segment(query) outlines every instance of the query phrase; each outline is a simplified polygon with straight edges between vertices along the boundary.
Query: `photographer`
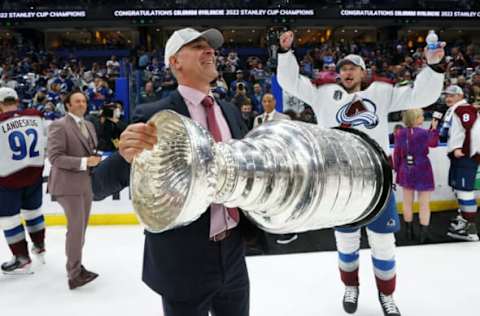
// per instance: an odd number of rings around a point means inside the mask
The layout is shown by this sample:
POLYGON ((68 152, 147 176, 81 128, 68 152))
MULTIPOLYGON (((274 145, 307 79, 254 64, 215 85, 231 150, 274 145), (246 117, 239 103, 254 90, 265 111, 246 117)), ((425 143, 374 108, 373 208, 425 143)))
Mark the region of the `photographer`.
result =
POLYGON ((236 79, 230 83, 230 94, 235 96, 238 85, 241 83, 246 90, 249 90, 249 82, 244 79, 244 74, 242 70, 237 70, 236 73, 236 79))
POLYGON ((248 98, 247 95, 247 91, 245 86, 244 83, 241 82, 236 85, 235 92, 231 100, 231 104, 232 103, 238 107, 240 109, 245 99, 248 98))
POLYGON ((118 144, 120 135, 126 127, 119 119, 119 115, 117 114, 119 110, 115 103, 105 105, 102 111, 100 122, 101 122, 100 135, 99 133, 98 145, 97 149, 102 151, 106 151, 110 152, 118 150, 118 144))

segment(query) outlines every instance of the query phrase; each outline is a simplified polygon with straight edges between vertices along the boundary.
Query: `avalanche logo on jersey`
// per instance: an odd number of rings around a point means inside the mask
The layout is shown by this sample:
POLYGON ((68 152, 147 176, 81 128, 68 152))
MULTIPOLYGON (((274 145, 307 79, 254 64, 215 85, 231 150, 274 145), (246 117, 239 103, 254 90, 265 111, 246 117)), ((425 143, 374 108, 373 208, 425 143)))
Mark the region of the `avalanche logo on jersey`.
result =
POLYGON ((377 126, 379 122, 378 117, 376 113, 376 105, 371 100, 363 98, 363 99, 355 95, 352 101, 342 106, 338 111, 336 115, 336 119, 341 127, 352 127, 362 125, 369 129, 371 129, 377 126))

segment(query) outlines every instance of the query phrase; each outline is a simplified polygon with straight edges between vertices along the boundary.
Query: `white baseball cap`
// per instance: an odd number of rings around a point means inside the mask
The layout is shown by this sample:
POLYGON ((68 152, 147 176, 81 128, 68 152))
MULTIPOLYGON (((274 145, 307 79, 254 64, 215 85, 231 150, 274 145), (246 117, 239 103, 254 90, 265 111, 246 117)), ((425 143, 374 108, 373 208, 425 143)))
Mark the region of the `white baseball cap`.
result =
POLYGON ((184 28, 174 32, 167 41, 166 43, 164 56, 165 66, 167 69, 169 66, 169 61, 170 57, 177 53, 183 46, 201 37, 205 39, 211 47, 215 49, 220 47, 223 44, 224 40, 222 33, 216 29, 209 29, 203 32, 200 32, 194 29, 190 28, 184 28))
POLYGON ((7 99, 9 99, 18 100, 18 96, 17 92, 13 89, 8 87, 1 87, 0 90, 0 102, 2 102, 2 103, 7 99))
POLYGON ((443 94, 455 95, 457 94, 464 95, 463 89, 460 86, 456 85, 449 85, 443 92, 443 94))
POLYGON ((348 64, 353 64, 360 67, 364 70, 366 70, 366 66, 364 61, 362 57, 358 55, 354 54, 350 54, 346 56, 337 63, 337 68, 341 68, 343 65, 348 64))

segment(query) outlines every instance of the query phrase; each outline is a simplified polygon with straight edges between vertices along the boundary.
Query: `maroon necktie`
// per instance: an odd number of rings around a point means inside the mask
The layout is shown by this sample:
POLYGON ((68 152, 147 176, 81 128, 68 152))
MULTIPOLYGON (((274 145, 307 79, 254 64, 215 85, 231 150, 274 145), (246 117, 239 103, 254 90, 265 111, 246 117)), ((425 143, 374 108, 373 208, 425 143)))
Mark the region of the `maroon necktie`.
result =
POLYGON ((205 107, 207 115, 207 121, 208 129, 212 135, 216 143, 222 141, 222 138, 219 126, 218 126, 214 109, 214 99, 210 96, 207 95, 202 101, 201 104, 205 107))
MULTIPOLYGON (((207 95, 202 101, 201 104, 205 107, 207 115, 207 121, 208 129, 212 135, 216 143, 217 142, 222 141, 222 137, 219 126, 218 126, 214 109, 214 101, 213 97, 207 95)), ((237 222, 239 221, 239 212, 237 208, 226 208, 230 216, 237 222)))

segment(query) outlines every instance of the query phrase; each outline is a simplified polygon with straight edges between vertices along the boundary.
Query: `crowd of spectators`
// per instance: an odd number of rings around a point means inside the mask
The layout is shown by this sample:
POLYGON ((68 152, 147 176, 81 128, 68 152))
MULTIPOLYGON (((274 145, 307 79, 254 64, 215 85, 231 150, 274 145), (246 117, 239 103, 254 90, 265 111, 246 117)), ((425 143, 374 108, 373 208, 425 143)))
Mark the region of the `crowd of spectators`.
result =
MULTIPOLYGON (((379 80, 398 85, 410 85, 417 74, 425 64, 423 56, 423 47, 412 49, 407 47, 406 43, 399 41, 373 45, 369 45, 357 43, 328 43, 309 48, 301 48, 296 50, 300 61, 301 73, 309 78, 318 85, 338 80, 335 63, 349 53, 359 54, 363 57, 367 65, 367 75, 365 86, 374 81, 379 80)), ((212 91, 219 97, 231 101, 240 108, 245 97, 250 99, 253 111, 262 112, 260 101, 262 93, 271 91, 271 77, 275 72, 275 63, 274 56, 267 58, 260 56, 239 56, 234 49, 226 51, 217 51, 217 63, 220 74, 216 82, 212 82, 212 91)), ((447 47, 447 64, 445 86, 456 84, 463 88, 468 102, 480 104, 480 52, 478 46, 461 44, 447 47)), ((146 83, 142 93, 142 99, 148 101, 165 96, 175 88, 174 78, 158 61, 162 58, 143 51, 138 59, 140 67, 145 69, 143 78, 146 83)), ((445 110, 442 100, 438 99, 438 103, 427 109, 425 118, 429 119, 433 110, 445 110)), ((392 121, 401 121, 400 115, 394 113, 390 116, 392 121)))
MULTIPOLYGON (((367 76, 365 85, 378 80, 398 85, 407 85, 412 83, 415 77, 425 64, 423 56, 423 46, 415 49, 409 49, 405 43, 399 42, 393 42, 374 46, 355 43, 346 44, 342 43, 334 45, 326 44, 308 50, 301 60, 301 73, 311 78, 314 83, 321 84, 338 81, 336 73, 335 62, 348 53, 360 54, 364 59, 367 66, 367 76)), ((463 88, 467 101, 480 105, 480 52, 477 46, 471 44, 447 47, 447 63, 445 85, 456 84, 463 88)), ((437 103, 427 108, 426 117, 430 118, 433 110, 445 111, 444 101, 440 98, 437 103)), ((391 121, 401 121, 400 113, 392 113, 390 117, 391 121)))
MULTIPOLYGON (((122 115, 123 104, 114 98, 115 79, 120 75, 120 64, 114 55, 106 61, 94 62, 87 66, 80 60, 74 58, 65 60, 56 57, 54 53, 29 49, 24 47, 23 52, 13 49, 3 49, 0 54, 0 86, 11 87, 17 91, 21 101, 20 108, 33 108, 42 112, 47 122, 57 119, 65 115, 65 98, 71 91, 78 90, 85 92, 88 97, 88 117, 96 125, 98 135, 102 136, 106 125, 113 121, 119 121, 122 115)), ((107 150, 112 149, 110 142, 105 140, 106 145, 99 149, 107 150)), ((112 129, 110 125, 107 129, 112 129)))
MULTIPOLYGON (((130 92, 136 96, 132 106, 155 101, 166 96, 177 88, 176 80, 169 70, 164 68, 161 50, 146 51, 143 47, 133 51, 130 57, 119 59, 114 56, 106 59, 84 60, 73 57, 69 58, 61 58, 54 53, 31 48, 27 44, 20 47, 11 46, 3 49, 0 53, 0 86, 8 86, 17 90, 22 101, 22 107, 33 107, 43 112, 46 118, 52 120, 62 116, 66 113, 63 101, 67 93, 75 89, 83 90, 88 96, 89 107, 88 111, 90 116, 102 119, 101 111, 106 105, 113 109, 122 106, 115 99, 115 81, 120 75, 129 77, 135 88, 130 92)), ((397 41, 375 45, 369 44, 339 42, 322 44, 307 48, 303 47, 296 49, 300 61, 301 73, 311 78, 313 83, 320 85, 338 80, 335 63, 348 53, 360 54, 364 59, 367 66, 366 86, 372 81, 380 80, 399 85, 409 85, 424 65, 422 46, 411 50, 404 42, 397 41)), ((264 111, 261 102, 263 94, 272 91, 272 77, 275 72, 275 51, 268 47, 263 55, 257 56, 239 55, 236 49, 223 49, 216 51, 219 75, 216 81, 212 82, 212 91, 218 98, 229 100, 243 112, 250 111, 257 116, 264 111)), ((463 88, 467 101, 480 105, 480 50, 474 45, 448 45, 447 50, 447 63, 445 86, 456 84, 463 88)), ((284 109, 292 118, 315 123, 315 117, 309 105, 303 105, 298 108, 285 107, 284 109)), ((427 109, 425 115, 428 120, 434 110, 445 111, 441 97, 438 102, 427 109)), ((401 121, 400 113, 392 113, 389 118, 393 121, 401 121)), ((284 100, 284 104, 292 100, 284 100)), ((246 118, 251 114, 245 113, 246 118)))

